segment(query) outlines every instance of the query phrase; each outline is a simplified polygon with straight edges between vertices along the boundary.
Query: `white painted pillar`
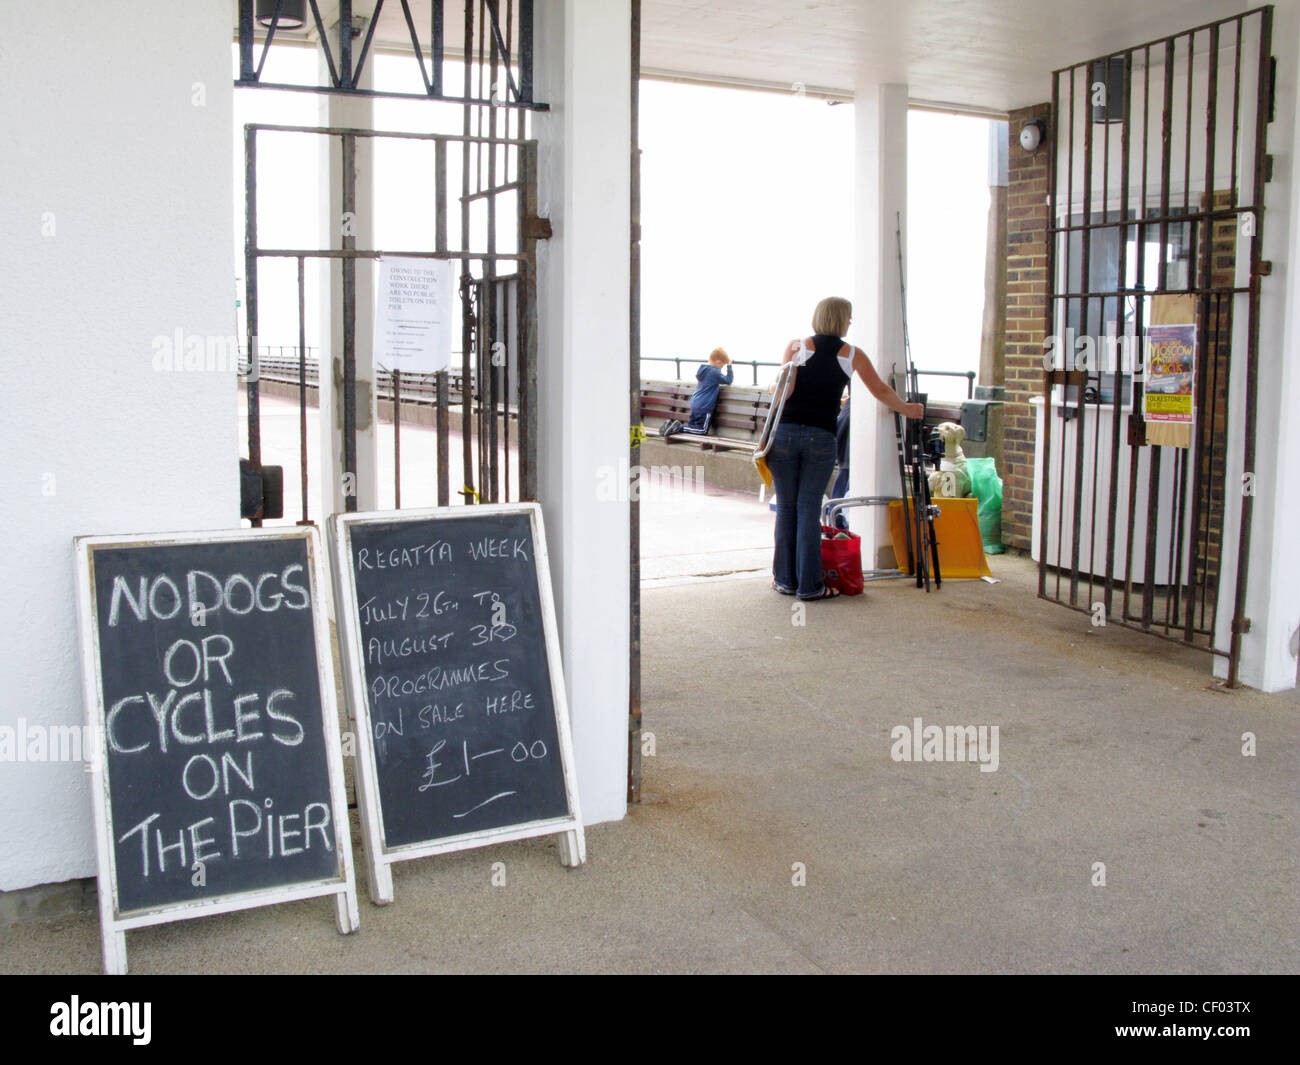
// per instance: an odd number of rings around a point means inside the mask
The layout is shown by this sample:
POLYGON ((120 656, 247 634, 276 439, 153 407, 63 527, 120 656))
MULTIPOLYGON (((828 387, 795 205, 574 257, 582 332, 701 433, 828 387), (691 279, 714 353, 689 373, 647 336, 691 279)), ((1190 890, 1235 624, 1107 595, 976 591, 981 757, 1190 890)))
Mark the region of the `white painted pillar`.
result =
POLYGON ((583 816, 589 822, 620 819, 625 813, 628 732, 630 511, 627 502, 600 501, 597 487, 626 465, 629 438, 628 411, 630 189, 630 8, 627 0, 555 0, 537 7, 537 97, 552 108, 535 119, 539 148, 539 212, 551 220, 554 237, 539 244, 538 476, 555 590, 583 816))
MULTIPOLYGON (((318 269, 329 272, 321 287, 330 295, 322 302, 320 384, 320 459, 312 477, 319 515, 327 515, 345 510, 342 365, 344 345, 342 268, 339 260, 321 260, 318 269)), ((377 410, 373 366, 374 260, 358 258, 356 269, 355 357, 357 381, 357 482, 358 510, 378 509, 377 410)), ((346 217, 343 206, 342 137, 321 137, 318 147, 326 187, 321 201, 325 204, 321 247, 342 248, 346 229, 355 239, 356 249, 375 248, 373 200, 373 138, 355 139, 355 210, 346 217)), ((333 127, 374 128, 372 99, 323 94, 320 105, 320 124, 333 127)), ((363 71, 359 87, 373 88, 374 56, 370 56, 363 71)), ((321 53, 319 78, 326 84, 329 76, 321 53)), ((337 41, 337 28, 331 28, 331 41, 337 41)), ((353 44, 354 61, 360 44, 353 44)))
MULTIPOLYGON (((896 215, 903 214, 904 254, 906 250, 907 142, 908 86, 861 82, 855 90, 855 245, 854 320, 849 340, 866 352, 881 377, 888 382, 894 363, 902 375, 904 360, 897 246, 895 237, 896 215)), ((876 401, 855 375, 852 387, 852 414, 850 438, 850 495, 899 495, 900 490, 893 412, 876 401)), ((863 537, 863 563, 866 568, 883 566, 882 552, 892 558, 885 508, 859 508, 848 511, 851 528, 863 537)))
MULTIPOLYGON (((1300 156, 1300 111, 1297 73, 1300 66, 1300 16, 1294 3, 1275 6, 1272 51, 1277 60, 1276 115, 1268 130, 1268 151, 1275 157, 1274 180, 1266 185, 1261 255, 1273 263, 1272 275, 1261 280, 1261 296, 1254 506, 1245 614, 1252 628, 1243 638, 1240 681, 1269 692, 1293 688, 1297 683, 1297 652, 1300 641, 1300 560, 1295 529, 1300 528, 1300 479, 1297 475, 1297 458, 1300 454, 1300 420, 1293 415, 1300 406, 1300 156)), ((1216 646, 1228 647, 1235 583, 1222 589, 1216 627, 1216 646)), ((1230 472, 1224 543, 1237 544, 1241 498, 1230 472)), ((1241 472, 1241 448, 1238 442, 1229 449, 1229 471, 1241 472)), ((1227 676, 1227 661, 1216 657, 1215 675, 1227 676)), ((1233 396, 1241 396, 1244 383, 1233 376, 1233 396)), ((1239 239, 1239 257, 1249 254, 1249 240, 1239 239)))

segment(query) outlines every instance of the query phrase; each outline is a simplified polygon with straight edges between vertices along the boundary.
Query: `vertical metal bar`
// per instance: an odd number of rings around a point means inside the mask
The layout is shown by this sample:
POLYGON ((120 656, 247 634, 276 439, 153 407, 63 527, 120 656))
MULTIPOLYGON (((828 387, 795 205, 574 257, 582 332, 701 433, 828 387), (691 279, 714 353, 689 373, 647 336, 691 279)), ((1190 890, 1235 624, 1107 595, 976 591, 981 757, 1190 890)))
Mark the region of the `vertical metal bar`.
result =
POLYGON ((401 396, 401 374, 399 369, 393 369, 390 374, 393 402, 394 450, 394 490, 395 496, 394 509, 401 509, 401 414, 400 410, 401 396))
MULTIPOLYGON (((257 198, 256 131, 251 125, 245 125, 245 289, 247 345, 249 356, 249 371, 246 379, 248 456, 250 464, 257 470, 261 468, 260 423, 260 359, 257 342, 259 304, 258 299, 257 198)), ((254 527, 261 525, 261 519, 251 519, 254 527)))
POLYGON ((1235 31, 1232 128, 1231 169, 1229 189, 1234 193, 1233 207, 1237 203, 1239 132, 1242 53, 1242 37, 1244 29, 1244 17, 1237 17, 1235 31))
MULTIPOLYGON (((639 99, 641 0, 631 0, 630 201, 629 368, 629 426, 640 425, 640 325, 641 303, 640 219, 641 209, 639 129, 639 99)), ((627 802, 640 803, 642 782, 641 743, 642 717, 640 592, 640 518, 639 493, 629 493, 630 559, 629 586, 629 758, 627 802)), ((629 440, 629 468, 634 469, 640 464, 639 441, 629 440)))
POLYGON ((502 429, 503 437, 501 451, 503 467, 502 481, 505 501, 515 501, 510 490, 511 473, 510 390, 510 347, 508 338, 512 336, 510 317, 513 311, 516 323, 518 319, 518 279, 512 282, 506 282, 502 292, 501 309, 501 326, 498 334, 505 349, 505 356, 502 365, 502 429))
MULTIPOLYGON (((1105 375, 1104 359, 1111 351, 1106 339, 1107 306, 1113 301, 1116 309, 1115 319, 1117 332, 1121 316, 1118 290, 1123 288, 1123 244, 1120 240, 1115 296, 1101 292, 1098 331, 1102 342, 1097 345, 1097 365, 1089 370, 1095 371, 1097 379, 1093 416, 1093 453, 1092 457, 1088 569, 1088 607, 1094 607, 1097 563, 1096 546, 1098 520, 1097 509, 1098 481, 1100 474, 1100 462, 1102 386, 1105 375)), ((1105 61, 1106 121, 1103 126, 1101 202, 1103 223, 1113 220, 1109 200, 1111 165, 1110 160, 1111 126, 1109 118, 1112 106, 1110 95, 1114 88, 1111 83, 1112 57, 1108 56, 1105 61)), ((1110 235, 1112 231, 1107 228, 1091 232, 1110 235)), ((1118 226, 1113 232, 1118 239, 1124 230, 1118 226)), ((1115 213, 1122 223, 1122 203, 1115 213)), ((1117 380, 1119 370, 1113 369, 1117 380)))
POLYGON ((254 81, 254 0, 239 0, 239 22, 240 80, 246 82, 254 81))
MULTIPOLYGON (((1215 579, 1213 583, 1213 603, 1209 605, 1210 646, 1213 646, 1213 620, 1217 615, 1223 571, 1225 542, 1224 538, 1223 519, 1226 512, 1226 444, 1216 431, 1220 399, 1220 367, 1223 363, 1223 397, 1225 417, 1230 409, 1228 398, 1230 377, 1229 368, 1233 332, 1235 328, 1234 297, 1231 293, 1221 293, 1216 296, 1216 309, 1217 335, 1223 339, 1223 358, 1216 356, 1214 363, 1211 405, 1205 433, 1212 442, 1210 450, 1212 464, 1217 453, 1224 455, 1225 459, 1218 476, 1219 502, 1218 556, 1215 567, 1215 579)), ((1200 613, 1199 623, 1202 628, 1207 628, 1207 604, 1210 586, 1207 570, 1201 582, 1200 613)), ((1215 479, 1213 465, 1206 500, 1207 513, 1215 514, 1215 479)), ((1233 199, 1237 199, 1237 190, 1232 188, 1233 199)))
POLYGON ((341 86, 346 89, 355 88, 352 60, 352 5, 351 0, 339 0, 339 70, 341 86))
POLYGON ((1158 266, 1157 291, 1164 292, 1167 288, 1167 267, 1165 251, 1168 245, 1168 223, 1170 192, 1172 137, 1172 118, 1175 57, 1176 59, 1175 39, 1171 38, 1166 42, 1162 126, 1161 186, 1160 197, 1160 242, 1161 252, 1158 266))
MULTIPOLYGON (((533 102, 534 53, 533 48, 534 22, 533 18, 534 10, 533 0, 519 0, 519 25, 520 29, 519 58, 520 77, 519 88, 520 103, 529 104, 533 102)), ((640 0, 633 0, 635 4, 640 0)))
POLYGON ((447 215, 447 142, 440 139, 435 142, 435 250, 443 254, 448 250, 447 215))
MULTIPOLYGON (((488 111, 488 164, 487 186, 489 193, 485 199, 487 215, 487 250, 490 257, 484 264, 485 283, 482 313, 483 329, 480 333, 481 362, 486 386, 480 409, 487 412, 485 449, 486 471, 485 489, 491 502, 500 500, 498 480, 498 376, 494 360, 497 335, 496 309, 497 305, 497 233, 496 220, 499 194, 496 190, 498 117, 499 106, 491 106, 488 111)), ((497 95, 499 61, 502 57, 497 34, 491 36, 489 55, 489 69, 494 102, 500 99, 497 95)), ((495 30, 497 14, 495 0, 487 0, 495 30)))
MULTIPOLYGON (((1072 543, 1069 605, 1077 605, 1081 559, 1082 514, 1087 404, 1086 400, 1087 372, 1079 376, 1075 400, 1075 465, 1073 473, 1073 509, 1071 527, 1072 543)), ((1093 239, 1098 230, 1087 228, 1082 234, 1081 267, 1081 325, 1084 336, 1092 336, 1093 284, 1091 276, 1093 239)), ((1085 104, 1084 138, 1083 223, 1090 227, 1093 221, 1094 144, 1095 126, 1090 111, 1085 104)), ((1103 200, 1102 218, 1105 213, 1103 200)), ((1085 92, 1085 100, 1091 96, 1085 92)))
MULTIPOLYGON (((1162 125, 1161 188, 1160 197, 1160 252, 1158 266, 1157 290, 1163 294, 1167 289, 1167 258, 1171 172, 1174 69, 1176 58, 1176 37, 1166 40, 1162 125)), ((1160 485, 1163 447, 1151 447, 1148 475, 1142 616, 1141 621, 1143 629, 1149 629, 1152 623, 1155 580, 1155 561, 1158 536, 1160 485)))
POLYGON ((437 505, 441 507, 448 506, 450 502, 449 475, 449 405, 450 401, 449 388, 449 370, 443 370, 436 373, 436 448, 437 470, 437 505))
MULTIPOLYGON (((1255 231, 1252 237, 1246 381, 1245 390, 1243 473, 1253 475, 1255 471, 1255 457, 1258 375, 1259 319, 1261 292, 1261 252, 1264 205, 1264 171, 1269 113, 1271 107, 1269 74, 1273 7, 1261 9, 1255 154, 1253 173, 1254 184, 1252 208, 1255 215, 1255 231)), ((1241 492, 1240 536, 1237 553, 1238 560, 1229 659, 1228 686, 1238 687, 1241 651, 1241 639, 1246 622, 1245 612, 1253 511, 1253 493, 1241 492)))
POLYGON ((533 226, 538 210, 537 175, 537 142, 529 140, 520 146, 520 186, 518 198, 520 245, 519 271, 520 275, 520 327, 524 340, 518 353, 519 464, 520 500, 537 501, 537 413, 536 409, 538 328, 536 263, 537 241, 533 226))
MULTIPOLYGON (((1197 400, 1193 415, 1193 436, 1190 449, 1193 459, 1191 478, 1191 527, 1190 558, 1185 559, 1179 550, 1179 585, 1185 568, 1188 582, 1183 630, 1184 639, 1191 641, 1193 637, 1195 596, 1192 583, 1195 576, 1191 560, 1208 556, 1210 526, 1208 509, 1203 509, 1203 464, 1213 464, 1214 436, 1212 423, 1208 435, 1205 431, 1206 400, 1209 376, 1206 358, 1217 359, 1217 339, 1210 336, 1210 294, 1206 291, 1198 298, 1197 347, 1195 386, 1197 400)), ((1211 26, 1208 65, 1204 194, 1207 208, 1199 274, 1195 287, 1205 290, 1212 288, 1216 208, 1214 185, 1217 141, 1218 70, 1220 42, 1219 26, 1211 26)), ((1214 318, 1216 331, 1220 324, 1217 313, 1214 318)))
MULTIPOLYGON (((1148 45, 1144 49, 1144 75, 1142 119, 1143 127, 1142 141, 1143 149, 1136 270, 1135 326, 1138 338, 1138 348, 1142 355, 1145 369, 1146 337, 1145 251, 1148 229, 1146 200, 1149 172, 1150 144, 1150 80, 1151 49, 1148 45)), ((1136 522, 1136 501, 1140 463, 1140 448, 1129 438, 1130 463, 1127 499, 1128 503, 1124 593, 1122 615, 1126 622, 1130 618, 1133 577, 1134 538, 1136 522)), ((1143 425, 1138 381, 1132 383, 1133 408, 1129 416, 1135 429, 1143 425)))
MULTIPOLYGON (((462 493, 465 504, 472 503, 474 486, 472 433, 474 428, 473 410, 472 332, 468 296, 471 277, 469 256, 462 256, 460 285, 462 332, 461 436, 462 440, 462 493)), ((470 103, 473 86, 473 64, 474 2, 466 0, 463 39, 464 85, 463 132, 465 139, 462 144, 461 249, 467 252, 470 246, 470 183, 472 107, 470 103)))
POLYGON ((298 350, 299 378, 299 422, 300 448, 301 524, 309 524, 308 475, 308 429, 305 332, 305 257, 300 255, 297 259, 299 342, 298 350))
POLYGON ((1192 145, 1192 129, 1193 95, 1195 64, 1195 33, 1188 33, 1187 74, 1187 95, 1184 140, 1184 215, 1191 209, 1190 188, 1192 145))
MULTIPOLYGON (((351 254, 341 258, 343 312, 343 433, 346 512, 354 512, 357 508, 357 431, 356 402, 357 396, 355 332, 356 302, 356 260, 351 254)), ((342 210, 344 217, 355 216, 355 134, 345 132, 342 136, 342 210)), ((341 246, 346 252, 355 251, 355 238, 349 226, 342 230, 341 246)))
POLYGON ((441 97, 444 93, 444 0, 431 0, 431 76, 432 92, 434 96, 441 97))
MULTIPOLYGON (((1127 297, 1117 297, 1116 331, 1123 338, 1118 342, 1116 363, 1113 368, 1111 446, 1103 600, 1105 613, 1108 618, 1112 612, 1118 512, 1119 462, 1124 393, 1123 380, 1128 334, 1124 327, 1124 304, 1127 297)), ((1121 290, 1128 288, 1127 272, 1130 200, 1130 170, 1133 51, 1124 54, 1120 158, 1119 249, 1119 272, 1118 283, 1121 290)), ((1142 205, 1139 195, 1139 212, 1142 205)))
MULTIPOLYGON (((1049 141, 1048 172, 1046 195, 1047 215, 1045 220, 1047 297, 1045 310, 1044 337, 1052 336, 1056 331, 1056 309, 1059 287, 1056 265, 1056 248, 1060 238, 1057 232, 1057 168, 1059 150, 1055 136, 1049 141)), ((1044 367, 1043 384, 1043 431, 1042 436, 1043 458, 1041 470, 1038 595, 1046 599, 1046 575, 1048 563, 1049 523, 1051 507, 1051 438, 1053 426, 1051 397, 1053 388, 1051 375, 1044 367)), ((1052 74, 1052 97, 1049 117, 1053 133, 1059 136, 1060 118, 1060 72, 1052 74)), ((1067 154, 1067 172, 1071 161, 1067 154)), ((906 484, 900 490, 906 496, 906 484)), ((1009 250, 1004 245, 1003 254, 1009 250)))
MULTIPOLYGON (((436 489, 438 506, 449 506, 449 370, 441 370, 435 376, 436 489)), ((447 168, 448 164, 447 141, 440 139, 435 141, 435 250, 445 253, 448 249, 448 237, 447 168)), ((435 0, 435 18, 441 35, 442 0, 435 0)), ((442 61, 440 57, 436 67, 440 79, 442 74, 442 61)))

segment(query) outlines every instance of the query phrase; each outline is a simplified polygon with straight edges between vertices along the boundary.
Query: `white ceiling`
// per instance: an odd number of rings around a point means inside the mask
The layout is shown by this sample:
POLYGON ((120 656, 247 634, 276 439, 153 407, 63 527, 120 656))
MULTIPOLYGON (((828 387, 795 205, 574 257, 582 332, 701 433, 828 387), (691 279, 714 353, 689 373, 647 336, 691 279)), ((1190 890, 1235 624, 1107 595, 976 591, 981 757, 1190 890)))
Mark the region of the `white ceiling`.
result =
MULTIPOLYGON (((708 0, 642 0, 642 66, 645 74, 756 84, 785 89, 801 83, 807 91, 851 95, 858 79, 907 83, 913 99, 999 112, 1049 99, 1052 70, 1247 10, 1256 5, 1238 0, 708 0)), ((374 41, 384 49, 410 49, 410 39, 399 0, 386 0, 374 41)), ((461 4, 447 3, 446 49, 449 57, 461 51, 461 4)), ((410 0, 413 19, 423 42, 428 42, 430 0, 410 0)), ((319 3, 328 25, 336 19, 337 0, 319 3)), ((355 0, 354 11, 365 14, 373 10, 373 2, 355 0)))
POLYGON ((804 0, 795 3, 784 0, 643 0, 642 65, 647 72, 702 74, 788 86, 801 82, 810 92, 817 86, 850 94, 857 79, 908 84, 911 98, 1001 112, 1050 99, 1052 70, 1244 11, 1256 5, 1228 0, 804 0))

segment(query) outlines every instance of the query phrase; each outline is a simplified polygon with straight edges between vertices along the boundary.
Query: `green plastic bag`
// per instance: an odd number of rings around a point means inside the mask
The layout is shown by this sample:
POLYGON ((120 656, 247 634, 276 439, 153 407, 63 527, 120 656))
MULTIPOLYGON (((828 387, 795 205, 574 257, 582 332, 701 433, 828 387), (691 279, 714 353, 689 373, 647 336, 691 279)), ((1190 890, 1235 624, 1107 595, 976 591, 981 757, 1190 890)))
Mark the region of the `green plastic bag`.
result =
POLYGON ((1005 553, 1005 549, 1001 541, 1002 491, 1002 481, 996 470, 994 458, 989 457, 967 459, 966 468, 970 480, 971 494, 978 499, 978 520, 985 553, 992 555, 1005 553))

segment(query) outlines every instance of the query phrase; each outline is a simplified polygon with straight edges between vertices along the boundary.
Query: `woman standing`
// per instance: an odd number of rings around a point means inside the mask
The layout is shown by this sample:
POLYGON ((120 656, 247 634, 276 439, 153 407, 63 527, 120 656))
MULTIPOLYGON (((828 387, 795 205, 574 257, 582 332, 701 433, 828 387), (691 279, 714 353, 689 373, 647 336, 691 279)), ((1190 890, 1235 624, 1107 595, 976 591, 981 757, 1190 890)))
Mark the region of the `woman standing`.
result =
POLYGON ((792 341, 784 350, 782 363, 795 362, 792 387, 788 384, 783 411, 766 458, 773 479, 777 500, 773 573, 775 590, 807 600, 838 597, 839 591, 825 586, 822 578, 820 512, 824 494, 834 465, 836 450, 835 431, 841 396, 855 370, 872 395, 886 406, 908 418, 922 418, 924 410, 920 403, 906 403, 878 376, 866 354, 842 340, 851 320, 851 302, 832 296, 819 302, 812 318, 813 337, 792 341))

